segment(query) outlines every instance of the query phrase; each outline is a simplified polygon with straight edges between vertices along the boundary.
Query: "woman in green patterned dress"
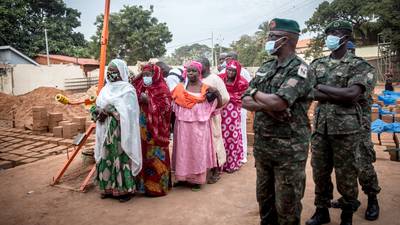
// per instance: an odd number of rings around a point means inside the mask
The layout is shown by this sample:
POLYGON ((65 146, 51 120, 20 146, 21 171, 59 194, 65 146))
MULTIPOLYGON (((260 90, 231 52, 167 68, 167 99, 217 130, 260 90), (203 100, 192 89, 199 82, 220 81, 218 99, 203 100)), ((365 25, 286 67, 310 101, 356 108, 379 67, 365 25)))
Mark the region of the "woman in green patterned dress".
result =
POLYGON ((118 199, 122 202, 130 200, 136 189, 135 176, 140 172, 142 165, 142 160, 140 139, 139 116, 140 109, 138 103, 135 89, 128 81, 129 71, 124 61, 117 59, 113 59, 109 64, 106 77, 106 83, 100 92, 95 105, 91 110, 93 119, 96 121, 96 144, 95 149, 96 169, 97 173, 96 177, 101 193, 101 198, 113 197, 118 199))

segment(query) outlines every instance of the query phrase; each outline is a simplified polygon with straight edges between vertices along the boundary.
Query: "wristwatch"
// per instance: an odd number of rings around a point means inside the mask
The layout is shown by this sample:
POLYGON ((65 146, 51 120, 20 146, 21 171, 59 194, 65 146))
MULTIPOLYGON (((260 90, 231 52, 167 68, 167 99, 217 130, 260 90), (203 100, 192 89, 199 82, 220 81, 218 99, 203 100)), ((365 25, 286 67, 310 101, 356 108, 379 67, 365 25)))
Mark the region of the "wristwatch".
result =
POLYGON ((250 95, 253 99, 258 90, 257 88, 253 88, 250 92, 250 95))

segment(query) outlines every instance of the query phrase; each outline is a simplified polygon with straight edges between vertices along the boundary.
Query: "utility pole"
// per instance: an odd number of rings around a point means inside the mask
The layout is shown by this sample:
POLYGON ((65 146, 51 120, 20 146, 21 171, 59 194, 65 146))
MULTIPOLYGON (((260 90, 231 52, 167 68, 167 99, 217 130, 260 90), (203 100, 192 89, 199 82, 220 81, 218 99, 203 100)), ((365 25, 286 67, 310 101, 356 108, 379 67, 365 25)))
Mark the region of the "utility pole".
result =
MULTIPOLYGON (((218 44, 219 45, 219 49, 218 56, 222 53, 222 43, 224 39, 221 34, 220 36, 219 34, 219 38, 217 38, 218 44)), ((218 58, 217 56, 216 59, 218 58)))
POLYGON ((47 65, 50 66, 49 54, 48 41, 47 33, 47 29, 46 28, 44 29, 45 33, 45 41, 46 47, 47 61, 47 65))
POLYGON ((213 64, 215 63, 214 50, 214 44, 213 31, 211 34, 211 38, 212 52, 212 66, 216 66, 213 64))

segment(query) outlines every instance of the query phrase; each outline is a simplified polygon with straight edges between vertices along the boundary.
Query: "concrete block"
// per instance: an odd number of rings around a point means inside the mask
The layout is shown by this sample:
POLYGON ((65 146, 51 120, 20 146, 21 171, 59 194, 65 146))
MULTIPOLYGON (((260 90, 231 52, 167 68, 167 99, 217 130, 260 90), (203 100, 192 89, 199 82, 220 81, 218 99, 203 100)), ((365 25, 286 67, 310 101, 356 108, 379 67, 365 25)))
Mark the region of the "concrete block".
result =
POLYGON ((31 163, 37 161, 41 159, 38 158, 28 158, 18 161, 23 164, 31 163))
POLYGON ((63 114, 61 113, 48 113, 48 116, 50 121, 54 121, 59 122, 63 120, 63 114))
POLYGON ((56 126, 58 127, 54 127, 53 130, 54 137, 60 138, 63 137, 63 127, 61 126, 56 126))
POLYGON ((47 111, 47 109, 43 106, 33 106, 32 108, 32 112, 40 112, 47 111))
POLYGON ((66 121, 61 121, 57 124, 60 126, 64 126, 66 124, 72 123, 69 121, 64 120, 66 121))
POLYGON ((49 141, 49 143, 54 144, 58 144, 58 142, 64 140, 63 138, 56 137, 52 137, 49 141))
POLYGON ((63 138, 65 138, 69 139, 73 137, 76 133, 76 125, 75 127, 73 123, 70 123, 66 124, 62 126, 63 128, 63 138))
POLYGON ((59 145, 71 146, 73 142, 73 140, 71 139, 65 139, 63 140, 58 142, 59 145))

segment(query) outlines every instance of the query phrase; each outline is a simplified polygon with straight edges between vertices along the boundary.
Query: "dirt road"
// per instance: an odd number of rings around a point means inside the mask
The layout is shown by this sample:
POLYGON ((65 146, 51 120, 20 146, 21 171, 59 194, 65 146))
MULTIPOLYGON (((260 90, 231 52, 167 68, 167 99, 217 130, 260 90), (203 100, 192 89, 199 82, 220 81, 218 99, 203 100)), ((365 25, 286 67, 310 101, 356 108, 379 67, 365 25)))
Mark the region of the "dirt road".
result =
MULTIPOLYGON (((70 224, 79 225, 102 224, 161 225, 215 225, 242 224, 254 225, 258 224, 258 208, 255 197, 255 171, 253 167, 254 161, 251 156, 249 161, 239 172, 232 174, 224 174, 222 179, 217 184, 207 185, 199 192, 193 192, 187 188, 174 188, 167 197, 151 198, 139 196, 126 203, 120 203, 111 199, 101 200, 96 189, 92 189, 87 193, 80 193, 48 186, 52 178, 65 160, 65 156, 60 155, 54 157, 11 169, 0 171, 0 224, 9 225, 57 225, 70 224)), ((361 206, 354 216, 354 225, 370 225, 374 224, 391 225, 400 225, 400 163, 389 161, 387 153, 378 148, 376 167, 383 190, 379 196, 381 207, 381 216, 378 221, 370 222, 363 219, 364 212, 366 207, 366 198, 364 194, 360 193, 361 206)), ((313 201, 314 197, 313 190, 314 186, 311 174, 311 169, 308 162, 307 169, 307 186, 303 204, 302 224, 310 217, 314 210, 313 201)), ((331 224, 339 225, 339 210, 331 209, 331 224)), ((82 163, 78 159, 73 165, 72 171, 81 167, 82 163)))

